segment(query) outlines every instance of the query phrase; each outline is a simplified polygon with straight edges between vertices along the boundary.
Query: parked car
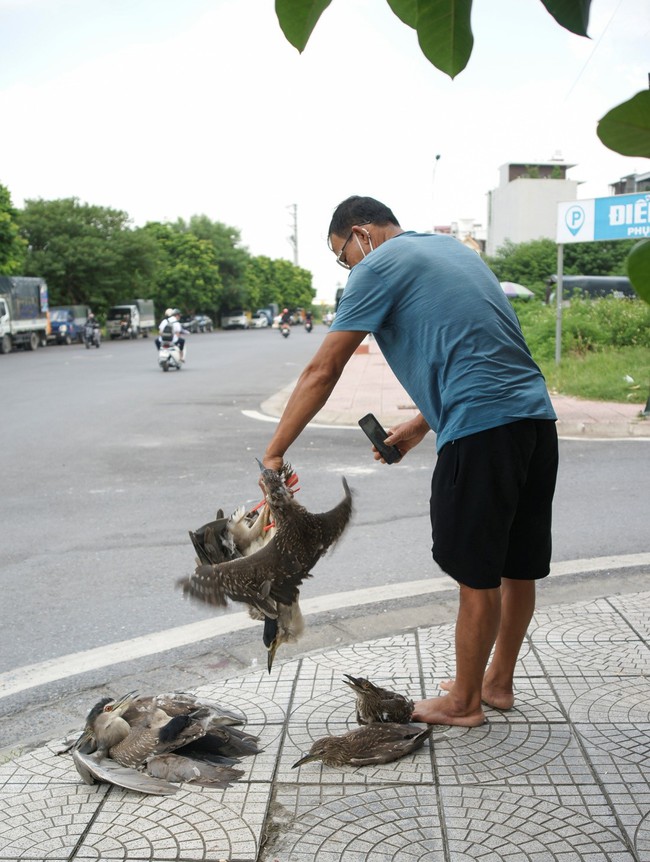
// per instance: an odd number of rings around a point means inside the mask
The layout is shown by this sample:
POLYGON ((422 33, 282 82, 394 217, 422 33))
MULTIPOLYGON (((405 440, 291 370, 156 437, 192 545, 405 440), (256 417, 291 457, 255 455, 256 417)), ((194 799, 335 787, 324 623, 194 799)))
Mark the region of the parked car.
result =
POLYGON ((269 325, 268 316, 263 312, 259 311, 254 314, 251 319, 250 324, 250 328, 267 328, 269 325))
POLYGON ((241 308, 224 312, 221 318, 221 325, 222 329, 249 329, 249 319, 241 308))
POLYGON ((205 315, 197 315, 196 319, 200 332, 213 332, 213 321, 209 316, 205 315))
POLYGON ((183 328, 191 333, 199 333, 199 326, 196 316, 185 315, 180 317, 180 323, 183 328))

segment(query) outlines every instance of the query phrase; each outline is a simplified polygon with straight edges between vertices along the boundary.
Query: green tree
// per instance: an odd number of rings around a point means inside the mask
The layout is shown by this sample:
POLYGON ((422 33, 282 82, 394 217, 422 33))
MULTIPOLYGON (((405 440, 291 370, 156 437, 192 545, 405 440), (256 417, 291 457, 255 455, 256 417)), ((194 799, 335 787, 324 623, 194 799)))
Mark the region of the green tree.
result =
MULTIPOLYGON (((547 279, 557 271, 557 246, 552 239, 541 239, 517 244, 507 240, 493 257, 486 258, 486 262, 501 281, 510 281, 522 284, 533 290, 540 299, 545 297, 547 279)), ((608 241, 568 244, 564 251, 564 273, 568 275, 626 275, 626 258, 634 244, 633 241, 608 241)))
POLYGON ((245 273, 245 280, 247 305, 252 308, 263 307, 271 303, 276 303, 282 307, 311 307, 316 292, 312 285, 312 276, 310 272, 294 265, 285 259, 274 260, 264 256, 250 258, 245 273))
POLYGON ((18 211, 13 207, 9 190, 4 186, 0 184, 0 275, 16 275, 22 273, 27 249, 27 242, 19 235, 18 211))
POLYGON ((209 242, 214 248, 224 293, 229 295, 240 290, 243 280, 244 272, 250 256, 246 248, 241 246, 241 235, 239 230, 219 222, 212 222, 207 215, 195 215, 190 218, 189 222, 179 219, 173 224, 173 228, 181 233, 190 234, 201 240, 209 242))
MULTIPOLYGON (((391 9, 402 22, 416 30, 419 44, 424 55, 433 65, 453 78, 465 68, 472 53, 474 38, 471 26, 472 0, 387 0, 391 9)), ((636 94, 627 101, 613 108, 597 123, 597 134, 604 145, 618 153, 629 156, 650 157, 650 89, 636 94)), ((302 53, 322 13, 330 4, 331 0, 276 0, 275 7, 280 26, 289 42, 302 53)), ((591 0, 540 0, 550 15, 564 28, 580 36, 587 36, 591 0)), ((650 303, 650 238, 637 244, 627 266, 628 275, 639 295, 650 303)))
POLYGON ((200 311, 213 313, 220 307, 223 291, 217 257, 213 244, 207 240, 197 238, 193 233, 181 232, 171 224, 149 223, 142 229, 156 245, 156 259, 153 280, 153 297, 157 308, 162 311, 167 306, 177 307, 183 312, 190 314, 200 311))
POLYGON ((131 230, 126 212, 88 204, 81 204, 76 197, 49 201, 40 199, 27 201, 19 216, 20 231, 30 248, 25 261, 25 274, 43 276, 48 283, 51 305, 78 304, 89 304, 100 313, 111 305, 138 296, 146 295, 155 264, 155 247, 144 232, 131 230))

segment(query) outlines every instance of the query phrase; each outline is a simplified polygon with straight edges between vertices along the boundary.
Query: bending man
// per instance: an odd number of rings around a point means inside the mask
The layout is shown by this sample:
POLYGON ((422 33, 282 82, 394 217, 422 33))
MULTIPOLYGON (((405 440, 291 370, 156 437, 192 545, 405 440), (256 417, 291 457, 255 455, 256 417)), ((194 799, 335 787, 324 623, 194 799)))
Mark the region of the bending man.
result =
POLYGON ((386 441, 405 455, 433 428, 438 455, 432 479, 430 504, 434 561, 460 585, 460 595, 456 631, 456 679, 446 685, 448 694, 417 702, 412 719, 432 723, 475 726, 485 722, 482 701, 502 710, 512 706, 514 666, 535 606, 535 581, 549 574, 551 547, 551 509, 557 469, 556 418, 542 374, 530 355, 515 314, 496 278, 479 256, 452 237, 403 231, 389 207, 372 198, 352 196, 335 209, 327 236, 338 264, 351 271, 333 323, 319 350, 303 371, 264 456, 265 465, 278 470, 289 447, 326 402, 346 364, 367 333, 373 333, 386 360, 420 411, 418 416, 391 429, 386 441), (489 669, 487 663, 493 646, 495 650, 489 669))

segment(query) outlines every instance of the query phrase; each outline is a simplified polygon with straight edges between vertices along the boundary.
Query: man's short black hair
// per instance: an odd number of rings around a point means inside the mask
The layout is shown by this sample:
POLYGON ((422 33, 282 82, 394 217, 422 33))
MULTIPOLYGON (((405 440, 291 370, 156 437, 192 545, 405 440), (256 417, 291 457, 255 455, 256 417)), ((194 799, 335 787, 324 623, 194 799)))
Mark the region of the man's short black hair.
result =
POLYGON ((381 226, 391 224, 400 227, 399 223, 391 210, 386 205, 371 197, 355 196, 350 196, 336 207, 328 231, 328 238, 333 234, 343 238, 350 232, 353 226, 371 223, 381 226))

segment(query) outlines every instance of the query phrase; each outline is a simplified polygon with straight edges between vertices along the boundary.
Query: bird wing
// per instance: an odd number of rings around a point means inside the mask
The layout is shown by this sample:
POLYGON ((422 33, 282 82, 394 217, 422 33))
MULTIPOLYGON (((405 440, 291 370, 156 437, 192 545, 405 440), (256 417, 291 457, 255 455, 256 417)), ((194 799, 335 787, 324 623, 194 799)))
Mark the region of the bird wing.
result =
POLYGON ((91 755, 84 755, 78 750, 72 752, 73 761, 78 772, 86 783, 92 784, 96 782, 113 784, 126 789, 153 795, 172 795, 176 793, 178 788, 168 782, 150 776, 128 767, 124 767, 107 758, 98 760, 91 755))
POLYGON ((228 529, 230 519, 223 516, 223 511, 219 509, 216 519, 200 527, 195 531, 189 531, 190 538, 201 563, 205 564, 220 563, 237 557, 239 553, 233 542, 232 537, 228 529))
MULTIPOLYGON (((178 715, 186 715, 192 713, 196 715, 198 710, 203 710, 201 717, 209 717, 209 726, 246 724, 246 717, 242 711, 235 711, 231 708, 226 709, 220 705, 187 692, 170 692, 156 695, 151 699, 157 707, 163 710, 171 717, 178 715)), ((125 716, 128 721, 128 712, 125 716)))
POLYGON ((358 753, 354 752, 354 745, 352 746, 349 761, 352 766, 384 764, 398 759, 420 748, 431 735, 433 728, 432 724, 423 729, 417 725, 392 723, 366 725, 351 733, 358 736, 358 753))
POLYGON ((154 756, 147 763, 147 771, 150 776, 168 781, 179 782, 189 782, 199 785, 204 786, 225 788, 244 774, 243 770, 221 765, 217 765, 192 759, 175 754, 154 756))
POLYGON ((343 499, 334 507, 330 510, 326 512, 313 515, 319 525, 323 548, 321 555, 338 539, 348 524, 352 514, 352 495, 348 483, 343 476, 342 481, 344 487, 345 495, 343 499))
POLYGON ((257 608, 261 613, 274 618, 277 612, 273 599, 289 604, 297 598, 299 585, 309 574, 290 556, 279 554, 274 536, 268 544, 250 556, 214 565, 198 565, 194 574, 177 582, 185 594, 209 604, 225 607, 228 599, 237 602, 243 602, 257 608))

